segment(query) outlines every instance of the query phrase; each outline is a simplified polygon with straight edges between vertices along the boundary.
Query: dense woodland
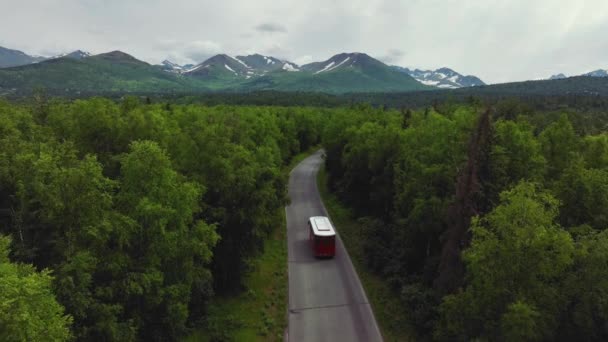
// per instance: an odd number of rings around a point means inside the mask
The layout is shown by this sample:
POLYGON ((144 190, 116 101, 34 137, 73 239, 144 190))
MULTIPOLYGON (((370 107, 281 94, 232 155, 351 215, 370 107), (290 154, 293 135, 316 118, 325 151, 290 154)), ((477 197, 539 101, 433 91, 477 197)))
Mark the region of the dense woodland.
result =
POLYGON ((591 105, 585 111, 541 111, 516 101, 502 101, 491 107, 472 99, 464 105, 448 101, 419 110, 393 109, 356 104, 332 109, 305 107, 225 106, 161 103, 128 97, 116 101, 100 98, 70 101, 52 100, 39 96, 28 102, 12 103, 0 101, 0 326, 0 340, 179 340, 193 327, 204 325, 209 301, 216 294, 238 292, 251 260, 262 250, 264 237, 282 225, 280 211, 287 202, 285 166, 295 154, 321 142, 326 150, 326 165, 332 190, 357 213, 366 228, 366 265, 389 283, 420 339, 453 340, 608 340, 608 237, 604 229, 608 227, 608 151, 607 116, 591 105))
POLYGON ((127 97, 118 103, 100 98, 70 102, 48 101, 41 97, 23 106, 0 101, 0 321, 0 341, 40 341, 68 339, 122 341, 180 340, 191 328, 205 324, 207 305, 214 294, 238 292, 250 261, 263 247, 263 240, 271 231, 283 227, 281 211, 286 203, 286 175, 283 168, 293 155, 319 142, 325 112, 303 108, 231 107, 206 107, 195 105, 143 104, 136 98, 127 97))
POLYGON ((367 266, 389 282, 405 313, 418 332, 418 338, 451 341, 480 340, 516 341, 549 340, 572 340, 595 341, 608 339, 608 236, 605 230, 608 226, 608 136, 603 118, 574 113, 518 113, 519 106, 496 108, 472 106, 438 106, 420 111, 356 111, 334 115, 323 135, 330 184, 334 191, 359 214, 364 225, 367 266))
MULTIPOLYGON (((183 104, 201 104, 209 106, 224 105, 289 106, 342 107, 357 104, 369 104, 375 107, 400 109, 405 108, 420 109, 445 103, 462 104, 481 103, 487 106, 498 106, 505 102, 510 103, 514 100, 530 108, 543 111, 567 108, 570 111, 578 112, 594 110, 596 114, 606 116, 608 112, 608 77, 572 77, 567 79, 546 81, 532 81, 450 89, 423 90, 412 92, 360 92, 337 94, 307 91, 254 90, 245 92, 235 91, 202 91, 191 88, 187 90, 169 92, 158 90, 128 92, 133 96, 139 96, 150 99, 154 102, 167 102, 183 104)), ((68 99, 85 99, 95 96, 101 96, 120 101, 125 95, 125 91, 113 91, 96 87, 91 89, 81 88, 76 92, 65 93, 64 89, 45 88, 39 86, 4 94, 0 91, 0 95, 16 101, 28 101, 34 95, 45 92, 51 95, 68 99)))

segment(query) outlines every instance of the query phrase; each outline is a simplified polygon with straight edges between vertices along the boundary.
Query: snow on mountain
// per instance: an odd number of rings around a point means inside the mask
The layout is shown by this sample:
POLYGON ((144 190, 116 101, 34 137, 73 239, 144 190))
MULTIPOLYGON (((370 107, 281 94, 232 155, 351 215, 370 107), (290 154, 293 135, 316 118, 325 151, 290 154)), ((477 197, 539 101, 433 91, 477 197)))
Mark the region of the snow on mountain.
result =
MULTIPOLYGON (((578 75, 574 75, 574 76, 578 76, 599 77, 608 77, 608 69, 598 69, 593 71, 586 73, 578 75)), ((574 77, 572 76, 568 76, 562 73, 559 73, 548 78, 549 80, 564 79, 570 77, 574 77)))
POLYGON ((159 65, 163 70, 174 73, 185 74, 192 73, 203 69, 207 69, 215 65, 219 65, 234 74, 242 73, 242 71, 249 68, 247 65, 240 60, 234 57, 223 54, 221 55, 217 55, 197 65, 190 64, 180 65, 169 60, 165 60, 159 65))
POLYGON ((263 56, 263 57, 265 60, 267 64, 272 64, 276 63, 273 59, 266 57, 268 56, 263 56))
POLYGON ((331 70, 332 67, 334 66, 335 62, 331 61, 333 62, 331 62, 324 67, 324 68, 320 70, 315 72, 315 74, 321 73, 326 71, 331 70))
POLYGON ((211 78, 216 79, 241 77, 245 78, 252 69, 240 59, 224 54, 220 54, 212 57, 192 68, 191 68, 184 71, 181 73, 202 78, 211 78))
POLYGON ((236 72, 226 64, 224 64, 225 68, 230 71, 236 74, 236 72))
POLYGON ((88 51, 76 50, 64 56, 66 57, 76 59, 81 59, 86 58, 91 56, 91 53, 87 52, 88 51))
POLYGON ((248 69, 252 68, 251 67, 237 57, 229 56, 227 56, 231 58, 242 65, 243 66, 248 69))
POLYGON ((210 66, 206 65, 200 64, 191 67, 183 71, 185 73, 191 73, 197 70, 204 68, 208 68, 210 66))
POLYGON ((183 67, 179 65, 168 60, 164 60, 161 64, 162 65, 170 68, 177 69, 183 69, 183 67))
POLYGON ((269 72, 284 70, 285 71, 300 71, 300 68, 295 64, 288 61, 282 60, 274 57, 257 54, 242 56, 238 56, 235 58, 242 62, 246 65, 256 74, 260 75, 269 72))
POLYGON ((462 75, 451 69, 445 67, 435 70, 410 69, 397 66, 392 67, 399 71, 407 73, 421 83, 426 85, 449 89, 485 85, 485 83, 475 76, 470 75, 466 76, 462 75))
POLYGON ((338 68, 343 65, 351 59, 350 57, 351 56, 345 58, 345 59, 334 66, 335 62, 333 61, 328 64, 325 68, 314 73, 317 74, 323 72, 330 71, 338 68))
POLYGON ((311 72, 314 74, 318 74, 341 70, 348 68, 382 68, 387 66, 379 61, 363 53, 356 53, 343 53, 335 55, 326 61, 310 63, 302 66, 301 69, 305 71, 311 72))
POLYGON ((599 77, 608 77, 608 70, 600 69, 593 71, 582 75, 582 76, 599 77))
POLYGON ((187 66, 183 66, 168 60, 163 60, 159 66, 164 70, 168 72, 179 73, 181 73, 189 68, 185 67, 187 66))
POLYGON ((296 72, 301 70, 294 64, 289 62, 285 62, 282 67, 282 69, 291 72, 296 72))
POLYGON ((47 58, 49 59, 53 59, 67 57, 65 58, 70 58, 79 60, 85 58, 90 57, 92 54, 88 52, 80 50, 75 50, 75 51, 68 53, 64 53, 50 57, 47 58))

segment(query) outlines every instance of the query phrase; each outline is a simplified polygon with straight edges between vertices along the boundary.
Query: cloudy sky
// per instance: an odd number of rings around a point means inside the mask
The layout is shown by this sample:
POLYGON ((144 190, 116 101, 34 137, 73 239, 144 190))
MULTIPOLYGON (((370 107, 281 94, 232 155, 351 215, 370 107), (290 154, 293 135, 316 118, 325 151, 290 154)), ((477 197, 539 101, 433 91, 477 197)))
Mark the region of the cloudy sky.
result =
POLYGON ((435 68, 446 66, 465 74, 473 74, 490 83, 542 78, 560 72, 570 75, 578 74, 600 68, 608 70, 608 0, 309 0, 305 1, 283 0, 54 0, 0 0, 0 46, 21 50, 29 54, 51 55, 78 49, 99 53, 120 49, 150 63, 157 63, 166 58, 182 63, 197 63, 214 54, 225 53, 236 55, 256 52, 290 60, 299 64, 326 59, 339 52, 364 52, 387 63, 408 67, 435 68))

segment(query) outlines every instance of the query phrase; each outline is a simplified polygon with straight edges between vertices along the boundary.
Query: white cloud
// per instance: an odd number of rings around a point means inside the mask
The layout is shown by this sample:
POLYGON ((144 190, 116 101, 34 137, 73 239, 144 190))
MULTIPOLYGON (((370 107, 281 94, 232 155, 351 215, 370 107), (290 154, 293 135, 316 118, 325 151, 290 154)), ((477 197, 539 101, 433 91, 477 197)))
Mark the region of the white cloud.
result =
POLYGON ((384 56, 379 57, 380 60, 389 65, 397 63, 404 59, 405 54, 406 53, 399 49, 389 49, 384 56))
POLYGON ((201 62, 206 59, 212 56, 223 52, 221 45, 212 41, 193 41, 188 43, 181 49, 181 53, 186 57, 190 59, 194 62, 201 62))
POLYGON ((283 26, 278 24, 272 23, 263 23, 261 24, 256 26, 255 29, 260 32, 273 33, 283 33, 287 32, 287 29, 283 26))
POLYGON ((605 38, 608 27, 608 0, 567 1, 563 0, 467 0, 311 0, 304 2, 292 0, 259 0, 254 2, 243 0, 175 0, 171 1, 151 0, 57 0, 52 2, 28 0, 0 0, 0 40, 3 46, 35 54, 64 52, 68 49, 82 49, 97 53, 119 49, 154 64, 170 56, 178 61, 198 63, 215 53, 241 54, 249 52, 258 52, 292 60, 299 64, 326 59, 337 53, 359 51, 393 64, 426 68, 450 67, 462 73, 477 75, 488 83, 521 80, 562 72, 572 74, 608 67, 608 42, 605 38))
POLYGON ((172 39, 162 39, 157 42, 155 47, 159 54, 165 54, 166 58, 174 62, 182 64, 197 64, 202 62, 212 56, 224 52, 222 45, 213 41, 205 41, 199 40, 184 42, 177 41, 172 39))
POLYGON ((301 66, 306 64, 311 63, 315 61, 311 55, 302 55, 304 56, 300 56, 294 59, 293 62, 301 66))

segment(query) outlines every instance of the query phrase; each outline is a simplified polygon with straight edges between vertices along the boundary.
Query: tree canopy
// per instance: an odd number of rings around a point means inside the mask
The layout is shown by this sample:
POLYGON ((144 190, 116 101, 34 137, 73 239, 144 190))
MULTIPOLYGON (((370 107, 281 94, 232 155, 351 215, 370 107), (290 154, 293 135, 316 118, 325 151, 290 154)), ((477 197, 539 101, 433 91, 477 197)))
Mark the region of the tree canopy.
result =
MULTIPOLYGON (((26 282, 36 278, 40 292, 57 302, 48 308, 52 317, 70 317, 54 325, 80 340, 180 340, 193 327, 205 322, 208 303, 215 293, 240 292, 242 278, 248 271, 249 260, 262 251, 264 238, 281 223, 281 211, 286 202, 286 175, 282 169, 293 156, 319 143, 323 123, 332 113, 306 108, 255 107, 180 105, 166 103, 148 104, 129 96, 117 102, 99 97, 69 102, 39 97, 30 103, 14 104, 0 101, 0 218, 0 233, 12 236, 11 262, 32 264, 20 276, 2 277, 8 282, 26 282), (36 274, 33 268, 50 270, 36 274)), ((0 305, 10 305, 12 297, 4 297, 0 305)), ((38 315, 34 306, 30 315, 38 315)))
POLYGON ((48 269, 38 273, 32 265, 9 262, 9 247, 11 239, 5 236, 0 236, 0 339, 4 341, 67 341, 71 339, 71 333, 69 329, 73 318, 65 314, 64 309, 57 301, 52 290, 52 277, 48 269))
POLYGON ((603 340, 608 332, 605 325, 606 310, 605 273, 608 259, 602 248, 608 223, 605 212, 608 199, 606 164, 608 156, 602 116, 581 116, 579 112, 557 113, 536 112, 514 101, 495 108, 482 107, 477 101, 467 105, 441 104, 421 110, 381 110, 368 107, 365 112, 333 116, 323 134, 329 187, 365 224, 363 245, 365 265, 388 283, 420 338, 442 340, 603 340))

